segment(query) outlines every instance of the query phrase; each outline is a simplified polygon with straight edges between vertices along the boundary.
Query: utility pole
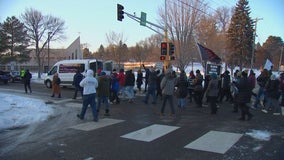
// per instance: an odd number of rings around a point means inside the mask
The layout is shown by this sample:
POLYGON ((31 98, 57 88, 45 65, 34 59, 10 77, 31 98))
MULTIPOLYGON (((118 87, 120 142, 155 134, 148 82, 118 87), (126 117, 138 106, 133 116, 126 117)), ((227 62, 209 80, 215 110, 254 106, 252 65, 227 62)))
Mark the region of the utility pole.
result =
POLYGON ((250 68, 252 71, 254 58, 255 48, 255 39, 256 35, 257 23, 259 20, 263 20, 263 18, 256 18, 254 19, 255 25, 255 26, 253 34, 252 51, 251 64, 250 68))
POLYGON ((167 0, 165 0, 165 21, 164 34, 165 32, 164 41, 166 42, 167 46, 167 53, 166 58, 164 62, 164 68, 165 70, 168 69, 169 61, 170 61, 169 50, 169 44, 168 33, 168 29, 166 28, 168 28, 167 24, 168 26, 167 22, 168 24, 167 19, 168 19, 167 12, 167 0))
POLYGON ((280 57, 279 61, 279 65, 278 70, 279 72, 281 70, 281 66, 282 60, 283 50, 284 46, 282 46, 281 49, 280 57))

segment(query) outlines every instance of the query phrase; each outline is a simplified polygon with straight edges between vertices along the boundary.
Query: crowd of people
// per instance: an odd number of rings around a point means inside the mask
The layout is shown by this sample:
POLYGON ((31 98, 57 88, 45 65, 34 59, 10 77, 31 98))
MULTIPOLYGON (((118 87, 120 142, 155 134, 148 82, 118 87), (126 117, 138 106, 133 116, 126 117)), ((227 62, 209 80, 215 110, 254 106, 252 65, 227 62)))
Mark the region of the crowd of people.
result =
MULTIPOLYGON (((145 73, 143 77, 142 69, 138 70, 136 77, 131 69, 126 71, 120 69, 118 73, 115 68, 108 76, 104 71, 100 71, 97 78, 92 70, 86 71, 86 77, 78 70, 73 78, 73 85, 75 88, 73 99, 77 99, 78 91, 82 96, 83 103, 81 113, 76 116, 83 120, 88 104, 92 107, 92 112, 94 117, 94 121, 98 121, 98 115, 103 104, 105 107, 105 116, 110 116, 110 104, 120 104, 122 100, 133 104, 136 93, 145 94, 143 101, 146 105, 150 102, 155 106, 161 99, 160 117, 165 116, 165 108, 168 101, 170 108, 170 116, 175 117, 176 107, 183 111, 188 105, 187 100, 191 106, 194 102, 196 107, 210 106, 211 114, 217 114, 219 106, 224 100, 233 105, 232 112, 238 113, 239 109, 241 112, 239 120, 250 120, 253 116, 250 111, 250 108, 267 113, 271 112, 274 115, 281 115, 281 106, 284 106, 284 91, 284 73, 281 73, 279 78, 271 70, 263 69, 257 78, 253 70, 246 70, 242 71, 236 70, 232 76, 228 70, 220 75, 213 73, 209 75, 203 76, 199 70, 194 71, 190 71, 188 77, 184 70, 180 70, 179 74, 170 68, 166 70, 156 70, 153 66, 147 67, 143 66, 145 73), (142 89, 143 83, 145 88, 142 89), (255 93, 255 88, 258 88, 255 93)), ((61 81, 56 72, 53 77, 52 88, 52 93, 51 97, 57 96, 61 99, 61 92, 60 85, 61 81)), ((22 76, 26 94, 28 91, 32 92, 30 85, 31 74, 27 69, 22 76)))

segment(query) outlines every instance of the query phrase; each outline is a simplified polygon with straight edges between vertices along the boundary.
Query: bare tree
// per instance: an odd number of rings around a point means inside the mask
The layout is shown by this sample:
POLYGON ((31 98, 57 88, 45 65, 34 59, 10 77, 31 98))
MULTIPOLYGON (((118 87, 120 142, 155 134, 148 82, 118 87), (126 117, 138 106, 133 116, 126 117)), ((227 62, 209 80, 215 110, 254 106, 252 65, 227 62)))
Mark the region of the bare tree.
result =
POLYGON ((171 40, 175 45, 175 54, 178 66, 183 69, 192 61, 195 50, 193 50, 193 46, 197 46, 194 42, 194 31, 197 25, 202 14, 204 14, 204 5, 203 0, 180 0, 176 1, 170 1, 170 3, 167 3, 167 22, 164 9, 160 9, 159 13, 161 18, 160 22, 163 26, 167 25, 169 36, 171 40))
POLYGON ((121 33, 116 33, 112 31, 108 34, 106 34, 107 40, 109 44, 110 51, 113 56, 113 58, 118 64, 120 69, 120 64, 122 61, 123 57, 128 57, 127 54, 127 45, 125 44, 126 40, 126 39, 123 38, 123 34, 121 33))
POLYGON ((32 8, 28 9, 26 9, 25 13, 21 15, 22 20, 26 27, 28 36, 32 41, 32 43, 35 47, 36 55, 38 66, 38 77, 39 79, 41 75, 41 71, 45 54, 42 52, 46 45, 47 45, 48 41, 55 41, 60 40, 65 38, 64 35, 64 30, 65 30, 64 26, 65 22, 62 20, 58 18, 54 17, 50 15, 44 15, 39 11, 36 10, 32 8))

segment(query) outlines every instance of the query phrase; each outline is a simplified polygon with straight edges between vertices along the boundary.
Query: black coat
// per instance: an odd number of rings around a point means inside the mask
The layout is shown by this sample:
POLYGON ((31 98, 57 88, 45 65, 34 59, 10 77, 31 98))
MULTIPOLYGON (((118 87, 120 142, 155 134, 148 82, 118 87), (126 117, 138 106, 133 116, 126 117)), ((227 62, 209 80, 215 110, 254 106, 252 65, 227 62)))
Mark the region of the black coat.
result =
POLYGON ((187 96, 188 90, 187 91, 188 84, 186 75, 181 74, 179 78, 178 78, 176 83, 177 91, 176 90, 177 94, 177 97, 180 98, 185 98, 187 96))
POLYGON ((276 79, 277 80, 269 80, 267 85, 266 88, 267 93, 268 97, 276 99, 279 99, 280 95, 279 87, 280 83, 280 81, 276 79))
POLYGON ((251 99, 252 91, 252 87, 250 85, 249 81, 247 77, 242 77, 241 79, 240 77, 239 83, 236 84, 236 86, 238 89, 238 94, 236 96, 236 102, 241 103, 249 103, 251 99))

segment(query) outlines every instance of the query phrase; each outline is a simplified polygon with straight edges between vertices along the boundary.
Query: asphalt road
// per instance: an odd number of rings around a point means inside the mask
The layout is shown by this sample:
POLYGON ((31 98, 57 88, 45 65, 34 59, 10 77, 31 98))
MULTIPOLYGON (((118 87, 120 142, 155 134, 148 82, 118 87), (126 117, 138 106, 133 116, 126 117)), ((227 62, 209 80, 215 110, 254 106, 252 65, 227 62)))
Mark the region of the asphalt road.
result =
MULTIPOLYGON (((194 103, 187 102, 186 110, 178 110, 175 118, 169 117, 169 106, 166 111, 167 117, 161 117, 159 115, 161 100, 155 106, 150 103, 146 106, 142 101, 144 97, 143 95, 136 96, 134 103, 129 103, 124 101, 117 105, 111 105, 111 117, 105 117, 101 112, 99 123, 91 122, 92 116, 89 108, 86 114, 86 119, 82 121, 77 118, 76 114, 80 112, 82 102, 80 98, 76 100, 71 99, 73 94, 74 90, 69 88, 62 88, 62 99, 50 98, 51 90, 47 88, 42 84, 32 84, 33 94, 24 94, 23 84, 18 83, 12 84, 6 85, 0 84, 0 92, 14 94, 41 99, 53 108, 55 112, 47 121, 25 127, 0 132, 0 159, 7 160, 62 160, 131 160, 219 160, 284 160, 284 141, 282 138, 284 130, 284 116, 275 116, 271 114, 264 114, 259 111, 251 111, 255 115, 251 121, 239 121, 239 113, 232 113, 232 105, 227 102, 223 102, 220 106, 217 115, 211 115, 209 107, 197 108, 194 103), (216 131, 224 133, 235 133, 243 135, 224 153, 219 153, 186 148, 185 146, 210 132, 211 131, 216 131), (176 130, 148 142, 124 138, 122 136, 153 125, 158 125, 179 127, 176 130), (256 139, 246 134, 253 130, 268 131, 271 135, 270 140, 265 141, 256 139), (103 127, 97 127, 103 123, 105 119, 122 120, 121 122, 103 127), (98 129, 82 130, 75 129, 73 127, 81 124, 89 124, 98 129)), ((217 149, 227 144, 222 138, 216 139, 218 145, 208 147, 217 149)), ((148 129, 146 134, 152 134, 148 129)), ((203 143, 208 146, 209 144, 203 143)))

